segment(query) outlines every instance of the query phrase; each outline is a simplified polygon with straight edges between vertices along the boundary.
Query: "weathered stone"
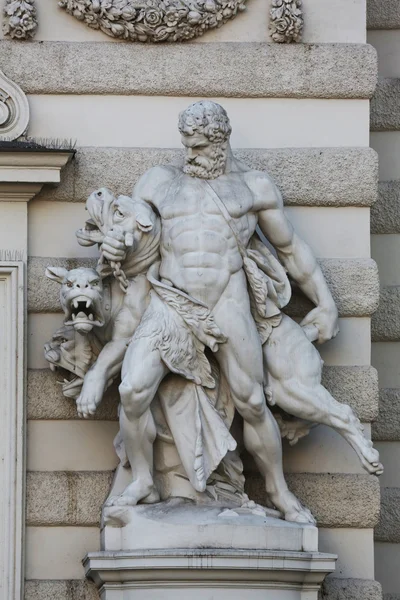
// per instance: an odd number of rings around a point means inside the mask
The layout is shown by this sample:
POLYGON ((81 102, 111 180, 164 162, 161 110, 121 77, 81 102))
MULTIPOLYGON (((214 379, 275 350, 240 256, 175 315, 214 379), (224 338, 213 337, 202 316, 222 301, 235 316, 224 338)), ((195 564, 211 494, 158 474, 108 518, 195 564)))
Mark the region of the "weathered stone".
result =
POLYGON ((371 209, 371 234, 389 234, 400 233, 400 181, 379 182, 379 190, 378 199, 371 209))
POLYGON ((400 389, 391 389, 388 388, 380 390, 379 405, 379 414, 377 419, 372 426, 372 436, 375 441, 400 441, 400 389))
POLYGON ((372 317, 371 329, 372 341, 400 341, 400 286, 387 286, 380 289, 380 297, 379 308, 372 317))
MULTIPOLYGON (((318 526, 330 528, 335 527, 365 528, 374 527, 378 521, 380 508, 380 492, 379 483, 376 477, 367 475, 341 474, 318 474, 303 473, 299 474, 286 474, 289 487, 298 498, 310 509, 317 520, 318 526)), ((246 482, 246 491, 252 499, 261 504, 265 504, 266 496, 265 483, 260 476, 251 475, 246 482)))
POLYGON ((319 597, 319 600, 382 600, 382 589, 380 583, 374 580, 354 579, 342 579, 330 577, 324 581, 319 597))
POLYGON ((400 6, 398 0, 368 0, 367 5, 367 23, 368 29, 400 29, 400 6))
POLYGON ((100 524, 101 507, 105 500, 112 480, 112 473, 108 472, 29 472, 27 479, 27 525, 42 526, 46 525, 57 526, 64 525, 95 526, 100 524))
POLYGON ((393 131, 400 130, 400 79, 394 78, 388 78, 379 80, 375 93, 371 101, 370 124, 371 131, 393 131))
POLYGON ((394 543, 400 543, 400 488, 382 488, 381 493, 381 511, 379 523, 375 530, 374 535, 375 540, 378 541, 394 543))
POLYGON ((24 600, 99 600, 100 597, 95 586, 92 582, 81 580, 29 580, 25 582, 25 591, 24 600))
POLYGON ((342 366, 338 367, 324 367, 322 379, 322 383, 339 402, 349 404, 362 422, 369 422, 373 421, 377 418, 378 412, 379 393, 378 384, 378 374, 375 368, 368 366, 342 366))
MULTIPOLYGON (((319 262, 339 311, 340 316, 367 316, 372 314, 377 308, 379 300, 379 281, 376 263, 370 259, 320 259, 319 262)), ((48 279, 45 275, 46 266, 61 266, 70 269, 79 266, 95 266, 95 261, 88 259, 74 259, 31 257, 28 264, 28 312, 62 312, 59 298, 60 288, 58 284, 48 279)), ((288 314, 295 316, 303 315, 311 308, 311 304, 304 297, 296 296, 288 308, 288 314)))
MULTIPOLYGON (((336 399, 340 402, 348 404, 353 408, 362 422, 372 422, 378 415, 378 382, 377 371, 371 366, 335 366, 333 367, 324 367, 322 382, 336 399)), ((28 419, 37 420, 60 420, 79 419, 74 401, 64 397, 54 374, 48 369, 28 370, 28 394, 27 411, 28 419)), ((106 393, 105 397, 92 418, 99 420, 117 420, 118 391, 116 382, 106 393)))
MULTIPOLYGON (((253 168, 267 171, 274 179, 282 194, 286 205, 315 206, 369 206, 377 200, 378 162, 377 154, 370 148, 284 148, 282 149, 241 149, 234 152, 237 157, 253 168)), ((182 161, 183 154, 180 150, 151 148, 97 148, 83 147, 78 148, 74 160, 65 167, 60 185, 56 188, 44 187, 38 198, 42 200, 84 202, 101 181, 103 186, 109 187, 115 194, 130 194, 133 185, 146 170, 155 165, 182 161)))
MULTIPOLYGON (((48 369, 41 369, 28 371, 27 402, 27 415, 28 419, 58 420, 69 419, 79 419, 76 408, 75 401, 67 398, 63 396, 61 386, 58 384, 56 375, 48 369)), ((117 388, 118 382, 117 382, 107 390, 105 397, 98 408, 93 418, 97 420, 117 420, 118 393, 117 388)))
POLYGON ((174 44, 167 46, 81 42, 31 42, 28 54, 24 46, 3 41, 0 59, 0 67, 29 94, 131 94, 172 96, 231 97, 354 98, 370 98, 375 90, 377 71, 376 51, 370 46, 363 44, 280 45, 254 42, 250 43, 174 44), (218 71, 209 68, 210 64, 218 65, 218 71))

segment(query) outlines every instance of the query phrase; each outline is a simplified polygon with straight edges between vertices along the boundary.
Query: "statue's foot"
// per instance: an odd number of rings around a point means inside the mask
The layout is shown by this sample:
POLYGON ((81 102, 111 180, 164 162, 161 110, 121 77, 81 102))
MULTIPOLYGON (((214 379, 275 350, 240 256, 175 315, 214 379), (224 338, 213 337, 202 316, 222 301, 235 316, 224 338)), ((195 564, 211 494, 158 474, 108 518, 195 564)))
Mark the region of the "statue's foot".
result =
POLYGON ((382 474, 384 470, 383 466, 380 462, 380 458, 379 453, 373 446, 371 441, 363 437, 363 440, 358 449, 357 453, 359 457, 363 467, 369 474, 374 474, 378 476, 382 474))
POLYGON ((112 497, 106 502, 106 506, 134 506, 141 502, 149 504, 160 502, 160 496, 153 483, 145 483, 139 480, 136 480, 128 486, 121 495, 112 497))
POLYGON ((292 522, 316 525, 316 521, 309 509, 303 506, 293 493, 292 494, 287 488, 284 492, 271 495, 271 499, 278 510, 283 514, 286 521, 292 522))

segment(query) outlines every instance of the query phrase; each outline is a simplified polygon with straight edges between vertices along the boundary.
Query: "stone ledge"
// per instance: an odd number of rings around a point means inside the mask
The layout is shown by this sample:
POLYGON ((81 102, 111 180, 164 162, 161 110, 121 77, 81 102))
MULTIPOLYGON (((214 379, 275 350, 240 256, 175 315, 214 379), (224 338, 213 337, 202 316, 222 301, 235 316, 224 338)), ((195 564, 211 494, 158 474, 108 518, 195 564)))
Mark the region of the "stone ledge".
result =
MULTIPOLYGON (((379 300, 379 281, 376 263, 371 259, 321 259, 319 262, 338 308, 340 316, 344 317, 363 316, 369 316, 377 309, 379 300)), ((89 259, 73 259, 33 257, 28 260, 28 311, 44 313, 53 312, 62 312, 59 299, 59 285, 45 277, 45 270, 47 266, 64 266, 68 268, 74 268, 78 266, 94 266, 96 261, 89 259)), ((296 295, 286 311, 289 315, 298 316, 304 315, 312 306, 304 297, 296 295)))
MULTIPOLYGON (((108 492, 112 476, 111 472, 28 472, 27 477, 27 525, 38 526, 99 526, 101 507, 108 492)), ((379 483, 375 477, 367 475, 327 474, 310 474, 304 473, 287 475, 289 486, 312 511, 316 517, 320 527, 334 527, 365 528, 374 527, 378 521, 380 501, 379 483), (314 493, 318 489, 318 496, 314 493)), ((260 477, 249 475, 247 482, 247 490, 251 498, 262 504, 265 503, 264 483, 260 477)))
POLYGON ((396 131, 400 130, 400 79, 396 78, 387 78, 379 80, 375 93, 371 101, 370 124, 371 131, 396 131))
POLYGON ((372 426, 372 437, 374 441, 400 441, 400 389, 395 389, 385 388, 380 390, 379 401, 379 414, 377 419, 372 426))
POLYGON ((25 589, 24 600, 98 600, 101 599, 93 582, 82 580, 27 580, 25 583, 25 589))
POLYGON ((324 582, 319 596, 319 600, 382 600, 382 589, 380 583, 374 580, 354 579, 343 579, 328 577, 324 582))
POLYGON ((367 25, 368 29, 400 29, 400 6, 398 0, 367 0, 367 25))
POLYGON ((379 307, 372 317, 371 328, 372 342, 385 341, 400 341, 400 286, 387 286, 380 289, 379 307))
MULTIPOLYGON (((324 367, 322 382, 336 399, 340 402, 348 404, 353 408, 362 422, 367 423, 377 418, 378 412, 378 378, 376 369, 369 366, 341 366, 337 367, 324 367)), ((78 420, 75 402, 63 396, 55 374, 48 369, 41 369, 37 370, 28 370, 27 407, 27 418, 31 420, 78 420)), ((117 381, 106 393, 104 401, 100 405, 92 419, 98 420, 118 420, 117 408, 118 404, 117 381)), ((398 415, 400 415, 400 398, 398 415)))
MULTIPOLYGON (((378 165, 378 155, 370 148, 284 148, 282 149, 247 149, 235 150, 234 154, 253 168, 267 171, 273 177, 283 196, 286 205, 313 206, 371 206, 377 199, 378 165)), ((102 148, 82 147, 77 149, 75 159, 64 169, 61 184, 56 188, 45 187, 39 195, 39 199, 44 200, 70 202, 85 202, 92 191, 100 186, 107 186, 116 194, 131 194, 132 187, 137 180, 146 170, 155 165, 171 163, 182 159, 183 154, 180 150, 149 148, 102 148)))
POLYGON ((371 234, 391 234, 400 233, 400 180, 396 181, 380 182, 378 190, 378 199, 371 209, 371 234))
POLYGON ((381 510, 380 519, 374 533, 374 539, 381 542, 400 543, 400 488, 381 488, 381 510))
POLYGON ((168 46, 80 42, 31 42, 28 54, 23 46, 3 40, 0 67, 29 94, 92 94, 229 97, 258 98, 276 97, 307 98, 371 98, 375 88, 377 75, 377 61, 375 49, 365 44, 324 44, 318 45, 298 44, 236 43, 172 44, 168 46), (218 72, 209 65, 218 65, 218 72))

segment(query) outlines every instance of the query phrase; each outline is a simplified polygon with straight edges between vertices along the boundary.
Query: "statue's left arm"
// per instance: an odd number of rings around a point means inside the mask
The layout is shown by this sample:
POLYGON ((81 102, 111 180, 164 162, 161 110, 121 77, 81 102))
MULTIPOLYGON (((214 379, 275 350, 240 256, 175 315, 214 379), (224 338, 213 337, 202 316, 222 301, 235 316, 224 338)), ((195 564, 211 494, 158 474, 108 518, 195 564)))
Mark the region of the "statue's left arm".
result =
POLYGON ((304 293, 316 306, 302 321, 301 326, 315 326, 318 330, 318 342, 322 343, 336 336, 339 330, 338 325, 338 314, 336 306, 318 263, 310 248, 295 232, 284 212, 282 197, 279 191, 271 180, 267 177, 260 177, 255 181, 256 205, 258 212, 258 222, 261 230, 277 251, 278 256, 288 273, 304 293))

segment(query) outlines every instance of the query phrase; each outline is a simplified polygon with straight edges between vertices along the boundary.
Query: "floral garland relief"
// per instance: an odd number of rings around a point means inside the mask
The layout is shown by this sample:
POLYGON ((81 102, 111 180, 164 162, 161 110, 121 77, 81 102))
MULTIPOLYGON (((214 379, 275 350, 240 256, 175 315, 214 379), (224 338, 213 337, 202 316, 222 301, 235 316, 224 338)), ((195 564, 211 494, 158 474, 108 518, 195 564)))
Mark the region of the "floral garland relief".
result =
POLYGON ((303 27, 302 0, 272 0, 272 4, 270 12, 271 17, 270 24, 271 37, 274 42, 283 43, 300 42, 302 37, 303 27))
POLYGON ((89 27, 100 30, 112 37, 138 42, 177 42, 189 40, 202 35, 209 29, 218 28, 236 16, 238 12, 245 10, 246 0, 59 0, 59 6, 78 19, 86 23, 89 27))
POLYGON ((14 39, 18 39, 23 40, 34 37, 38 26, 37 15, 35 4, 35 0, 6 0, 6 2, 3 10, 5 17, 3 25, 3 34, 14 39))

